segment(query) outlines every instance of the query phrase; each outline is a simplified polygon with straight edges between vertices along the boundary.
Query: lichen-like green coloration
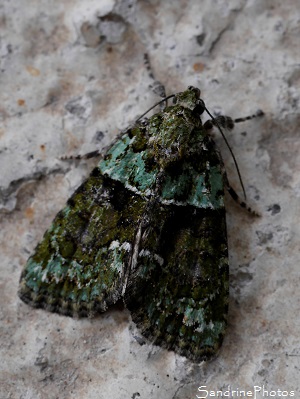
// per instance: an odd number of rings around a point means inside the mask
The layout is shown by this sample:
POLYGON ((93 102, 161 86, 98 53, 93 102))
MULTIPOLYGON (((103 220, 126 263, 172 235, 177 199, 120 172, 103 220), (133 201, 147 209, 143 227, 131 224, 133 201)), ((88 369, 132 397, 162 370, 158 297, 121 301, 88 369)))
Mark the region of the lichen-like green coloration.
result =
POLYGON ((200 116, 203 111, 199 89, 191 88, 175 96, 176 103, 150 118, 147 123, 141 123, 127 130, 109 150, 88 178, 77 190, 58 214, 33 255, 29 259, 21 277, 19 295, 26 303, 70 316, 91 316, 98 312, 102 312, 121 298, 131 312, 133 320, 145 336, 150 338, 154 343, 175 351, 195 361, 207 359, 215 355, 221 344, 225 332, 228 303, 228 260, 223 187, 224 174, 219 153, 215 150, 213 141, 202 125, 200 116))
POLYGON ((214 209, 223 208, 223 180, 219 155, 213 149, 212 141, 202 126, 199 115, 194 115, 193 110, 184 107, 180 103, 168 108, 150 118, 147 128, 136 128, 128 131, 110 148, 105 157, 99 164, 99 169, 103 174, 123 183, 126 187, 142 196, 159 198, 162 203, 182 205, 192 205, 196 207, 214 209), (149 141, 144 141, 146 136, 149 141))

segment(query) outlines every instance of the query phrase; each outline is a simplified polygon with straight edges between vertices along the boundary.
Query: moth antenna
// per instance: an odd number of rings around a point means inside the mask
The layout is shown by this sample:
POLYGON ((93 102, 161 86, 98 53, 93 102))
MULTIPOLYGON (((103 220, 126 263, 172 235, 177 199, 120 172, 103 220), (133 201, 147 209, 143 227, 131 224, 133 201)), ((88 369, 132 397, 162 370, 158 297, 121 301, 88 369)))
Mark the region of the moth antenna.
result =
POLYGON ((173 97, 175 97, 175 94, 171 94, 173 95, 170 95, 164 98, 155 104, 139 117, 136 121, 137 122, 142 118, 150 111, 157 106, 164 102, 173 97))
POLYGON ((150 87, 155 94, 163 98, 166 97, 166 93, 164 85, 159 81, 155 78, 151 65, 149 57, 147 53, 145 53, 144 56, 144 63, 146 67, 149 76, 153 81, 153 82, 150 86, 150 87))
POLYGON ((239 178, 239 179, 241 185, 245 200, 246 200, 246 194, 244 186, 242 179, 237 162, 233 152, 218 122, 216 118, 215 119, 211 113, 210 113, 206 107, 205 106, 205 110, 212 119, 219 130, 230 152, 234 162, 239 178))

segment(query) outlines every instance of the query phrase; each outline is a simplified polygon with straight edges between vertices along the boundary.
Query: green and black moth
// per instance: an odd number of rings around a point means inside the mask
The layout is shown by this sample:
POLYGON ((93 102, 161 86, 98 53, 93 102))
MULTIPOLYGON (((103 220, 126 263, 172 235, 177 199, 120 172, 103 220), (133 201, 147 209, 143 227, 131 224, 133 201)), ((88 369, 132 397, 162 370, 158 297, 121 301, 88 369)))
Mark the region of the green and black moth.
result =
POLYGON ((229 275, 227 240, 224 201, 224 188, 228 188, 233 197, 238 200, 237 194, 229 186, 222 160, 210 134, 213 125, 233 128, 232 118, 219 117, 202 124, 201 115, 206 109, 198 88, 190 87, 186 91, 173 95, 173 105, 145 120, 141 120, 124 132, 108 150, 85 182, 78 188, 59 213, 28 261, 21 275, 19 295, 25 303, 65 315, 77 317, 90 317, 106 310, 120 300, 124 302, 141 333, 153 343, 174 351, 194 361, 206 360, 215 355, 220 347, 226 330, 229 292, 229 275))

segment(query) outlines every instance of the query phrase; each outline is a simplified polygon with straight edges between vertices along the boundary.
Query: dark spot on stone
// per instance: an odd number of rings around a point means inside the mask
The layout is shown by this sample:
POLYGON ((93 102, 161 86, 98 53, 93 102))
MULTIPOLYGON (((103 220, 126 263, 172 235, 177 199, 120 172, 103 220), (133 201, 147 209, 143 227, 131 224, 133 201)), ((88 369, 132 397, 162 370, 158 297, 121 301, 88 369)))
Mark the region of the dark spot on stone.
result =
POLYGON ((267 209, 268 212, 272 212, 271 213, 272 216, 276 214, 280 213, 281 209, 280 205, 278 204, 272 204, 274 205, 270 205, 267 209))
POLYGON ((66 104, 65 109, 70 113, 78 116, 79 117, 83 116, 83 115, 85 111, 85 107, 84 107, 79 103, 78 99, 74 99, 76 100, 71 100, 70 102, 66 104))
POLYGON ((104 133, 101 131, 96 131, 95 135, 94 136, 92 141, 97 143, 102 141, 103 137, 104 137, 104 133))
POLYGON ((238 271, 237 276, 236 276, 239 283, 244 285, 251 281, 253 279, 253 275, 248 271, 240 271, 242 270, 238 271))
POLYGON ((196 40, 199 45, 202 46, 206 36, 205 33, 203 33, 201 34, 196 36, 196 40))
POLYGON ((145 345, 146 341, 143 337, 139 336, 133 336, 134 338, 140 346, 141 346, 145 345))
POLYGON ((273 233, 271 232, 267 232, 267 233, 260 231, 256 231, 257 236, 259 240, 259 245, 263 245, 267 243, 268 241, 272 240, 273 236, 273 233))

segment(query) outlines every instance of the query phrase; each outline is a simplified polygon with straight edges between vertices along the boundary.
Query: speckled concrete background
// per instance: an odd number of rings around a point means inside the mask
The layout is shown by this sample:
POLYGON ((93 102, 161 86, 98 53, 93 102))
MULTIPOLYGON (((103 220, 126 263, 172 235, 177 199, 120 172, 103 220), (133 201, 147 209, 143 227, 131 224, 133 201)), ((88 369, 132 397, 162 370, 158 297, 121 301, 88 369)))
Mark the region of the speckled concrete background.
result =
MULTIPOLYGON (((254 385, 282 397, 279 391, 299 397, 300 336, 300 265, 299 258, 300 136, 299 132, 300 44, 300 13, 299 0, 257 0, 175 0, 171 2, 160 0, 108 0, 64 1, 2 0, 0 7, 0 58, 1 68, 0 117, 0 172, 1 241, 0 284, 0 398, 92 398, 138 398, 183 399, 201 397, 198 387, 204 384, 213 394, 218 389, 254 390, 254 385), (236 155, 247 191, 249 204, 261 213, 261 219, 252 219, 227 197, 231 276, 230 322, 224 344, 217 359, 205 364, 192 364, 184 358, 148 344, 140 345, 138 335, 127 311, 115 309, 92 320, 75 320, 28 307, 16 297, 19 276, 28 256, 57 212, 77 185, 86 177, 96 161, 68 162, 59 160, 62 155, 84 153, 108 145, 118 133, 158 99, 147 87, 152 83, 142 62, 145 51, 149 55, 156 77, 166 85, 168 94, 179 91, 192 84, 202 89, 202 96, 211 112, 221 112, 238 118, 263 108, 266 117, 241 124, 227 136, 236 155)), ((239 183, 222 139, 217 139, 225 159, 231 184, 239 190, 239 183)), ((256 397, 263 397, 262 390, 256 397)))

